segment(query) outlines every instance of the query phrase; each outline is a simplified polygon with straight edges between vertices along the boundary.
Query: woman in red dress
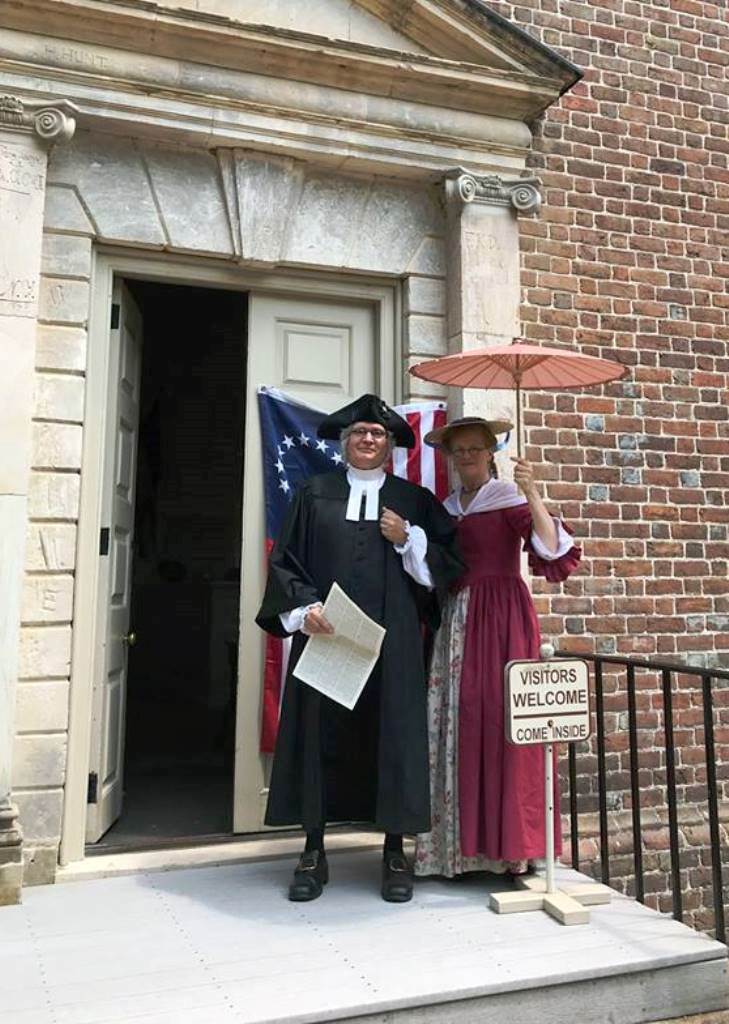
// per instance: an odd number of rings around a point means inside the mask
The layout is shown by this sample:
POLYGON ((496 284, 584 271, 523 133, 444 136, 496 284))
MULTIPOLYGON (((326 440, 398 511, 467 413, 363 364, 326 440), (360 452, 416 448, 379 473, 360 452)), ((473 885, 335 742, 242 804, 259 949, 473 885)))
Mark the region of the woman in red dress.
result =
MULTIPOLYGON (((417 838, 415 874, 452 876, 476 869, 524 874, 533 859, 544 856, 544 770, 541 746, 514 746, 504 739, 504 667, 510 660, 539 658, 540 634, 534 603, 521 576, 520 553, 526 550, 531 571, 553 582, 562 582, 576 567, 581 556, 565 526, 547 512, 527 460, 515 459, 514 483, 497 480, 493 458, 497 434, 510 429, 510 425, 468 416, 426 436, 425 442, 448 451, 461 482, 444 504, 456 521, 461 553, 469 568, 449 597, 434 645, 429 681, 429 719, 432 831, 417 838)), ((559 829, 555 829, 556 853, 561 849, 559 829)))

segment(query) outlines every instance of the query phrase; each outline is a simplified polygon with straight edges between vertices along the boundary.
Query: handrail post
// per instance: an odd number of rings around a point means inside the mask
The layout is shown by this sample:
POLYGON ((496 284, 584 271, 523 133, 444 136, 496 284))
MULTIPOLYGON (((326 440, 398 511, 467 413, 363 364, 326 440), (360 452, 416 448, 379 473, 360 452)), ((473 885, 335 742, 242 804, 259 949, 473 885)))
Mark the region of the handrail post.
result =
POLYGON ((677 920, 682 921, 682 903, 680 873, 680 858, 678 842, 678 826, 676 801, 675 756, 673 728, 672 696, 671 681, 672 671, 664 668, 661 673, 663 694, 666 759, 666 784, 669 820, 673 910, 673 917, 677 920))
POLYGON ((637 717, 635 683, 635 667, 628 663, 627 672, 628 720, 629 728, 631 793, 632 813, 633 849, 636 895, 638 902, 644 903, 644 887, 642 847, 641 810, 640 801, 639 768, 637 730, 637 717))
POLYGON ((721 943, 726 941, 723 898, 722 864, 716 776, 714 736, 712 684, 712 676, 704 676, 702 681, 705 749, 707 777, 707 796, 709 817, 715 930, 715 936, 721 943))
POLYGON ((602 660, 596 657, 595 662, 595 679, 597 734, 598 778, 598 793, 600 832, 601 877, 603 884, 610 885, 608 832, 605 751, 604 704, 603 696, 602 660))

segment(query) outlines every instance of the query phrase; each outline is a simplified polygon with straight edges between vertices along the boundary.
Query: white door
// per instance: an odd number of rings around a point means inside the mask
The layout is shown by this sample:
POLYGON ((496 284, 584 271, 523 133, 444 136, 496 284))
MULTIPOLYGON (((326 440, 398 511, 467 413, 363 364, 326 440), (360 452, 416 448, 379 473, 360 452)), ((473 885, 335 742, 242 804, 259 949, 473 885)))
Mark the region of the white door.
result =
POLYGON ((255 831, 262 827, 266 798, 264 758, 259 754, 264 637, 254 622, 265 584, 263 468, 256 392, 259 385, 274 386, 314 406, 330 412, 366 392, 381 393, 386 400, 393 399, 385 382, 391 382, 394 357, 391 340, 385 352, 377 333, 373 306, 250 294, 249 318, 241 582, 241 605, 236 742, 234 832, 255 831))
POLYGON ((142 345, 142 320, 140 312, 126 286, 116 278, 113 290, 110 348, 110 403, 105 451, 106 472, 102 505, 102 527, 99 552, 100 562, 99 603, 106 620, 105 628, 100 631, 103 638, 95 663, 86 840, 92 843, 97 841, 120 815, 122 807, 124 740, 128 647, 134 638, 130 631, 130 611, 136 468, 142 345))

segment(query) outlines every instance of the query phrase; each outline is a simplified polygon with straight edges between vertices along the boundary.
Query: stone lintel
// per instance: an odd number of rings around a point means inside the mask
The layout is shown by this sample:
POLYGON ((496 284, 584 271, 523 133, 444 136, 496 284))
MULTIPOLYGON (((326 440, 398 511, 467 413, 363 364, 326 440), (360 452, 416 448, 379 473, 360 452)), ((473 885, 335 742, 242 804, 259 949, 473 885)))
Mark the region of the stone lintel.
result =
POLYGON ((340 173, 376 173, 438 182, 449 167, 465 165, 480 173, 519 174, 532 141, 529 127, 517 117, 445 108, 437 96, 428 101, 408 101, 347 81, 333 88, 325 83, 311 83, 305 88, 294 88, 290 79, 263 73, 261 68, 229 68, 187 60, 181 54, 153 57, 95 42, 64 42, 22 31, 0 31, 0 56, 23 72, 0 70, 0 96, 5 90, 36 97, 39 83, 61 96, 71 96, 78 102, 85 128, 109 134, 147 138, 200 149, 242 148, 266 151, 325 166, 340 173), (83 92, 74 92, 79 71, 83 72, 83 92), (115 80, 115 90, 109 91, 109 78, 115 80))
POLYGON ((172 10, 129 0, 122 5, 111 0, 17 0, 0 14, 0 26, 82 43, 102 44, 112 37, 119 48, 160 57, 171 56, 223 68, 256 70, 270 76, 388 96, 400 101, 435 103, 439 106, 517 118, 528 124, 558 98, 575 75, 564 76, 558 65, 546 66, 533 55, 506 68, 473 61, 473 55, 465 52, 461 60, 387 49, 267 26, 247 24, 228 18, 187 10, 172 10))

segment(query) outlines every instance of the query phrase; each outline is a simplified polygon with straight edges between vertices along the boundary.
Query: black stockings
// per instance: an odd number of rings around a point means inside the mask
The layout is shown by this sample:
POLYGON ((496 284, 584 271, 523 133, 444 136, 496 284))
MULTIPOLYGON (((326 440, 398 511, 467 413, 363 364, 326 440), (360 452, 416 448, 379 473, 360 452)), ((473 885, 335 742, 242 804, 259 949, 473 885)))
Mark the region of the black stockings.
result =
MULTIPOLYGON (((320 828, 306 833, 306 840, 305 851, 310 852, 316 850, 324 850, 324 829, 320 828)), ((389 853, 403 853, 403 843, 401 834, 391 833, 386 833, 384 843, 384 852, 389 853)))

